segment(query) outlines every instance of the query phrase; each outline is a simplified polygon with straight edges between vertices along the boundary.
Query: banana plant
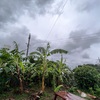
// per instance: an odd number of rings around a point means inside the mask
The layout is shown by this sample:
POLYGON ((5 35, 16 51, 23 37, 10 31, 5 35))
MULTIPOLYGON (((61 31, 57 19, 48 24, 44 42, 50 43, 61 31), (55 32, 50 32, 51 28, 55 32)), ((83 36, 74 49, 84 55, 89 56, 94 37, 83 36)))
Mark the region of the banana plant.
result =
POLYGON ((57 62, 51 61, 50 60, 48 64, 49 64, 48 72, 49 72, 51 76, 52 73, 52 83, 54 90, 55 88, 55 87, 61 84, 64 84, 66 81, 66 84, 71 83, 69 81, 71 80, 68 80, 72 77, 70 77, 71 71, 66 65, 62 55, 61 54, 61 59, 56 61, 57 62))
POLYGON ((29 53, 31 54, 29 55, 34 56, 41 61, 40 68, 41 66, 42 80, 42 84, 41 88, 43 92, 45 88, 45 78, 47 74, 48 70, 48 61, 49 63, 48 57, 52 55, 57 53, 61 53, 62 55, 62 53, 66 54, 69 53, 65 50, 61 49, 55 49, 51 51, 50 50, 50 44, 48 43, 46 48, 42 47, 38 47, 36 52, 29 53))
POLYGON ((71 78, 70 75, 72 72, 68 67, 67 65, 66 67, 66 59, 65 62, 62 55, 61 54, 61 59, 59 60, 57 60, 56 65, 57 65, 56 69, 58 76, 58 80, 57 85, 62 84, 64 84, 65 80, 67 83, 65 84, 68 84, 71 78))
POLYGON ((11 73, 11 68, 8 67, 8 63, 10 60, 10 56, 9 49, 7 48, 4 48, 0 49, 0 88, 2 92, 4 88, 8 88, 9 87, 9 83, 10 81, 9 79, 11 75, 10 71, 11 73))
POLYGON ((23 59, 22 55, 24 54, 23 51, 19 51, 19 48, 17 43, 15 42, 14 41, 15 48, 14 49, 10 51, 11 57, 10 64, 16 68, 16 72, 18 77, 19 83, 19 87, 21 94, 23 91, 23 77, 21 73, 21 72, 24 73, 25 69, 23 61, 23 59))

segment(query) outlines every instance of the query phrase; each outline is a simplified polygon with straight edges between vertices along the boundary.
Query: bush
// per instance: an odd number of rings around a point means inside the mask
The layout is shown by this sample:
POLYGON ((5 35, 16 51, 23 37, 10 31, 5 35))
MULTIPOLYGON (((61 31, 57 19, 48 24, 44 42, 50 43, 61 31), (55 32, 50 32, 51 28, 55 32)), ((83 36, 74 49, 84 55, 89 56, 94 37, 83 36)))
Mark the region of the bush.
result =
POLYGON ((79 88, 84 89, 88 89, 88 91, 90 87, 91 88, 94 90, 96 85, 99 85, 99 81, 100 77, 99 72, 94 68, 90 66, 81 66, 83 67, 78 67, 74 69, 74 74, 76 82, 79 88))
POLYGON ((97 88, 95 92, 94 92, 97 97, 100 97, 100 88, 97 88))
POLYGON ((76 94, 78 89, 77 87, 70 87, 68 90, 69 92, 74 93, 76 94))

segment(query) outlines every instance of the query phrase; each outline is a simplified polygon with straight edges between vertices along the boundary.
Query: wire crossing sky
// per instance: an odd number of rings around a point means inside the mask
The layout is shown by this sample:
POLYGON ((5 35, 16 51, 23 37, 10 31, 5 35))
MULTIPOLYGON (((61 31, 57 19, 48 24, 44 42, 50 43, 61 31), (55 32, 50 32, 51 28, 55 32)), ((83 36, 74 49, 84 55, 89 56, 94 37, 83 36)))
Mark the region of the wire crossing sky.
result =
POLYGON ((47 38, 48 38, 52 31, 57 22, 59 18, 63 12, 64 8, 66 5, 68 1, 69 0, 65 0, 63 7, 62 4, 61 5, 59 9, 58 7, 59 10, 58 11, 60 12, 57 17, 52 26, 47 36, 47 38), (60 11, 61 6, 62 6, 62 9, 60 11))

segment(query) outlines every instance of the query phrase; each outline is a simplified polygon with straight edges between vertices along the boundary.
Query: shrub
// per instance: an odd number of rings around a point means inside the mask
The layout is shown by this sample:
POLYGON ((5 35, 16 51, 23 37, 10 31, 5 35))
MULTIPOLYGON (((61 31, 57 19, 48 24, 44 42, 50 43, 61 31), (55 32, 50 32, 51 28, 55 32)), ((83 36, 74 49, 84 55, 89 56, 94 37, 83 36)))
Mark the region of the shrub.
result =
POLYGON ((95 92, 94 92, 97 97, 100 97, 100 88, 97 88, 95 92))
POLYGON ((76 87, 70 87, 68 90, 69 92, 77 94, 75 93, 77 93, 77 89, 79 88, 76 87))
POLYGON ((92 88, 94 90, 96 85, 99 85, 99 78, 100 80, 99 72, 94 68, 90 66, 81 66, 83 67, 78 67, 74 69, 74 74, 76 82, 79 88, 83 89, 87 89, 92 88), (98 78, 98 76, 99 76, 99 77, 98 78))

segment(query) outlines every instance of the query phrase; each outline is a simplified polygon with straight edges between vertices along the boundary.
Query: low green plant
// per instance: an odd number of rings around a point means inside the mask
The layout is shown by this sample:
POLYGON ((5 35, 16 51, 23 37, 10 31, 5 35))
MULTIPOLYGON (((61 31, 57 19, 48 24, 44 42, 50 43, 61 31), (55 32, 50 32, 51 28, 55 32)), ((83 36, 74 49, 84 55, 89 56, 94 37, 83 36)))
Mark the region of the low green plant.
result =
POLYGON ((89 89, 90 94, 94 95, 94 91, 92 87, 90 88, 89 89))
POLYGON ((95 90, 94 92, 97 97, 100 97, 100 88, 96 88, 96 92, 95 90))
POLYGON ((76 87, 72 87, 67 90, 72 93, 76 93, 78 88, 76 87))
POLYGON ((95 85, 99 85, 99 78, 100 80, 99 72, 97 71, 98 70, 90 66, 81 66, 83 67, 78 67, 74 69, 74 74, 76 82, 78 87, 82 89, 87 89, 88 91, 90 87, 91 88, 94 90, 95 89, 95 85))
POLYGON ((63 86, 64 85, 61 85, 57 86, 54 90, 54 92, 58 92, 63 86))

